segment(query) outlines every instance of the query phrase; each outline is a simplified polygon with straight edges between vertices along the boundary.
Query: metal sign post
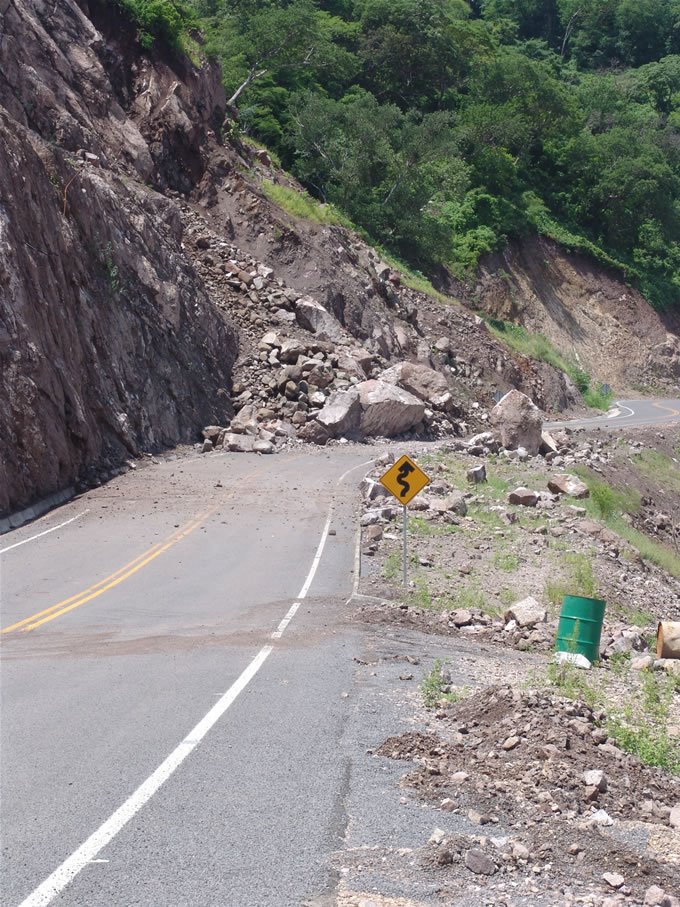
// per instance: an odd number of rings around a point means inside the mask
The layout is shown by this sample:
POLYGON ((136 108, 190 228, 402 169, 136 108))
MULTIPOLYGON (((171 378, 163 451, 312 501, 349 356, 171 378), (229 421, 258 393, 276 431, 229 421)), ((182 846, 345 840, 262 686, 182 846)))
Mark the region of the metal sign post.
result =
POLYGON ((408 525, 407 506, 403 504, 403 585, 408 586, 408 550, 407 533, 408 525))
POLYGON ((406 587, 408 583, 408 525, 407 504, 430 483, 430 479, 417 464, 406 455, 397 460, 393 465, 380 479, 381 484, 403 505, 403 583, 406 587))

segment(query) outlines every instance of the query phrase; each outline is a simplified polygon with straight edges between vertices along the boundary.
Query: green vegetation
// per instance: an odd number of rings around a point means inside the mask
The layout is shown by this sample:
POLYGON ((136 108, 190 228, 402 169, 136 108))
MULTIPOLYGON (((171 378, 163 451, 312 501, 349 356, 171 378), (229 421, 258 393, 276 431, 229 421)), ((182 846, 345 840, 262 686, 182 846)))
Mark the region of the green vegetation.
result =
POLYGON ((509 551, 500 549, 495 551, 493 562, 495 567, 502 570, 510 572, 517 570, 520 565, 520 558, 516 553, 509 551))
POLYGON ((638 472, 645 476, 654 480, 667 491, 680 494, 680 463, 662 451, 647 449, 635 454, 632 458, 638 472))
POLYGON ((466 697, 469 692, 466 687, 456 690, 451 690, 449 679, 444 677, 442 661, 438 658, 434 663, 432 669, 429 674, 425 676, 421 684, 421 690, 425 707, 431 709, 437 707, 442 700, 451 703, 459 701, 466 697))
MULTIPOLYGON (((582 502, 591 516, 602 521, 622 538, 635 548, 643 559, 657 565, 676 578, 680 578, 680 554, 665 545, 650 538, 632 525, 626 518, 637 513, 640 508, 640 495, 635 489, 628 487, 624 489, 614 488, 586 467, 576 467, 575 471, 589 487, 590 497, 582 502)), ((651 462, 656 462, 656 458, 652 456, 651 462)))
POLYGON ((565 595, 573 595, 594 598, 598 597, 598 586, 593 571, 591 558, 582 553, 573 552, 565 554, 560 560, 560 564, 565 568, 563 573, 560 577, 547 581, 545 588, 545 596, 555 608, 560 608, 565 595))
POLYGON ((557 351, 543 334, 532 334, 520 326, 496 319, 487 319, 487 325, 491 333, 513 350, 530 358, 545 362, 567 374, 581 393, 586 404, 594 409, 607 410, 613 399, 612 391, 605 392, 603 386, 595 387, 591 386, 591 376, 576 363, 567 359, 557 351))
MULTIPOLYGON (((617 707, 611 705, 612 698, 606 678, 607 669, 600 669, 592 675, 566 663, 560 665, 552 662, 548 667, 548 682, 559 690, 565 697, 583 702, 591 707, 606 707, 609 713, 606 725, 610 737, 620 748, 635 755, 642 763, 652 766, 658 766, 675 775, 680 775, 680 747, 678 739, 670 736, 668 730, 671 703, 677 690, 677 679, 653 672, 643 672, 639 675, 640 689, 632 689, 626 696, 622 705, 617 707)), ((621 659, 614 663, 612 673, 618 677, 629 674, 629 660, 621 659)))
MULTIPOLYGON (((225 84, 241 128, 267 144, 317 199, 334 205, 378 243, 419 271, 432 275, 442 265, 461 279, 472 273, 483 254, 503 247, 507 240, 538 232, 625 274, 658 306, 680 305, 680 0, 327 0, 191 0, 208 38, 209 52, 222 63, 225 84)), ((132 11, 144 42, 161 36, 172 42, 187 28, 186 5, 178 0, 114 0, 132 11)), ((592 405, 606 405, 593 390, 592 405)))
POLYGON ((288 186, 284 186, 265 180, 262 184, 262 189, 270 200, 292 215, 314 221, 321 224, 329 224, 340 225, 348 227, 352 226, 347 219, 331 205, 322 204, 304 191, 300 191, 288 186))
POLYGON ((191 30, 198 27, 198 19, 192 5, 186 0, 112 0, 112 2, 124 11, 135 24, 138 30, 137 37, 140 44, 144 49, 150 49, 157 41, 175 51, 193 54, 195 47, 189 36, 191 30))
POLYGON ((648 765, 660 766, 673 774, 680 775, 680 742, 670 737, 667 730, 667 725, 671 703, 675 690, 675 684, 672 679, 652 672, 641 673, 642 701, 628 701, 619 714, 611 716, 606 725, 611 738, 623 749, 635 755, 644 763, 648 765))

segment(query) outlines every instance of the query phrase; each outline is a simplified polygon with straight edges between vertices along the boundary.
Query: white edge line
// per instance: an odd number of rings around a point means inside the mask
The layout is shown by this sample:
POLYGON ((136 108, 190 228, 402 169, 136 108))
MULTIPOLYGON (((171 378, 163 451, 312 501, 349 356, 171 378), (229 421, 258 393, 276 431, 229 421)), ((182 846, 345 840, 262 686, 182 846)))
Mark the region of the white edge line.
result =
POLYGON ((227 710, 257 673, 273 650, 271 644, 263 647, 238 678, 218 701, 161 764, 105 822, 37 888, 21 903, 18 907, 46 907, 74 878, 79 872, 99 854, 172 775, 227 710))
POLYGON ((38 539, 71 523, 90 512, 88 508, 70 519, 28 538, 1 549, 0 550, 0 555, 27 543, 38 539))

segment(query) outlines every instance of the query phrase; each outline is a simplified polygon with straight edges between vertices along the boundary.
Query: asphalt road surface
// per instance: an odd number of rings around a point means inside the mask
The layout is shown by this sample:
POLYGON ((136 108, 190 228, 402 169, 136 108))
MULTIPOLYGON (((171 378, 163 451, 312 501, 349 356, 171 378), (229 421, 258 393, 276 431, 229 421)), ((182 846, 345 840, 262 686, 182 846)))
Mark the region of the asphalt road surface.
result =
POLYGON ((374 450, 355 448, 294 452, 265 457, 218 453, 146 466, 75 501, 32 524, 0 537, 2 764, 2 905, 78 907, 183 907, 262 907, 324 903, 335 885, 326 855, 339 846, 346 827, 347 762, 335 756, 347 719, 346 692, 352 681, 351 633, 336 633, 335 615, 351 594, 356 542, 357 483, 374 450))
POLYGON ((601 416, 565 421, 558 421, 546 423, 546 428, 560 428, 568 426, 573 428, 588 427, 625 428, 647 426, 660 426, 680 423, 680 400, 632 400, 616 401, 610 409, 608 413, 601 416))

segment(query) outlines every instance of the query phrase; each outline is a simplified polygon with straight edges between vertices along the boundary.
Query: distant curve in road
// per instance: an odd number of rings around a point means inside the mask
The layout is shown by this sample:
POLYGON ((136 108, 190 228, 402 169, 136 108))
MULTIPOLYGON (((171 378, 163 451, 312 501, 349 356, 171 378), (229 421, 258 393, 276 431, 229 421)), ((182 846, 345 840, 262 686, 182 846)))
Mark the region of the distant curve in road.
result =
POLYGON ((666 399, 662 400, 624 400, 616 401, 607 413, 600 416, 572 420, 554 421, 546 423, 546 428, 553 429, 566 427, 575 428, 590 428, 595 427, 620 428, 669 425, 680 423, 680 399, 666 399))

